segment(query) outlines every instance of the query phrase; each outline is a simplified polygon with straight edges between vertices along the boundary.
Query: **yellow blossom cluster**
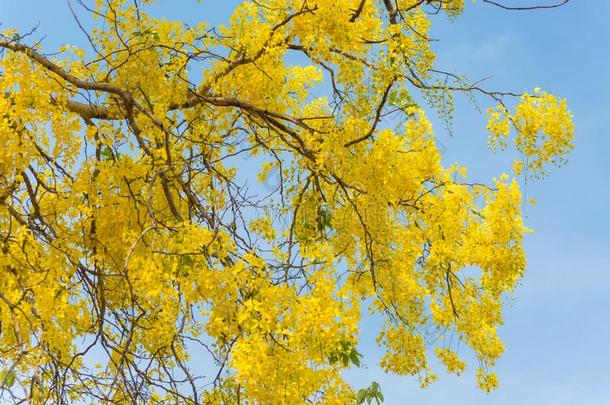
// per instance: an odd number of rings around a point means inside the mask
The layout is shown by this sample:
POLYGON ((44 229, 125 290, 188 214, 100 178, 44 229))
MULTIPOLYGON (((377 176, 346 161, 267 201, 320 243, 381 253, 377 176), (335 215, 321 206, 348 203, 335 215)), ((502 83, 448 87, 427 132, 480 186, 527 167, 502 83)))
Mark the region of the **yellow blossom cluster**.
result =
MULTIPOLYGON (((469 182, 464 166, 443 164, 430 119, 414 99, 424 99, 445 118, 452 113, 452 92, 475 89, 435 69, 429 29, 439 11, 454 19, 464 8, 464 0, 265 0, 240 2, 224 26, 191 25, 154 17, 146 11, 152 1, 98 0, 90 11, 98 26, 88 33, 91 50, 67 46, 52 54, 11 30, 0 35, 0 372, 4 380, 0 400, 64 403, 90 401, 121 404, 152 403, 346 404, 357 400, 356 392, 343 378, 344 369, 360 366, 359 331, 367 310, 383 320, 376 339, 386 352, 377 360, 387 372, 418 377, 424 387, 437 379, 430 356, 433 352, 450 373, 463 374, 471 354, 459 353, 451 335, 478 360, 477 381, 482 390, 492 390, 499 384, 492 368, 505 348, 498 335, 504 297, 514 289, 525 271, 521 193, 516 179, 502 174, 484 184, 469 182), (391 129, 382 121, 389 113, 400 117, 401 124, 391 129), (266 184, 271 174, 280 183, 271 191, 266 184), (252 170, 262 186, 247 184, 252 170)), ((549 164, 560 164, 572 146, 573 128, 565 101, 539 90, 522 96, 512 115, 504 103, 489 112, 490 147, 507 147, 512 125, 517 149, 526 159, 514 166, 543 174, 549 164)))
POLYGON ((490 132, 490 144, 495 150, 498 146, 503 149, 507 147, 506 139, 510 134, 511 123, 517 133, 515 140, 515 147, 524 157, 527 162, 519 161, 515 162, 515 171, 518 176, 521 172, 524 163, 534 176, 544 175, 546 168, 549 164, 560 166, 566 162, 565 155, 573 148, 574 130, 571 113, 567 110, 567 104, 565 99, 558 100, 555 96, 536 88, 532 96, 526 93, 521 96, 521 102, 516 106, 514 114, 510 114, 505 106, 501 105, 488 111, 489 117, 487 128, 490 132))

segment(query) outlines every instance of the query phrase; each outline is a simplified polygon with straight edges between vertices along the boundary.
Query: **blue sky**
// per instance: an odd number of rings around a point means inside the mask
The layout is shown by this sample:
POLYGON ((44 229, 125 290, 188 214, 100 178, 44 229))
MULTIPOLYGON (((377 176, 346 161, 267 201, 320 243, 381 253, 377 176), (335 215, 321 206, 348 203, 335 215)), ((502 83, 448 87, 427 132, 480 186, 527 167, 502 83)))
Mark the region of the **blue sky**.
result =
MULTIPOLYGON (((573 0, 560 9, 519 12, 504 11, 489 5, 468 2, 467 9, 454 23, 440 17, 433 17, 432 34, 441 41, 435 45, 438 55, 438 67, 464 74, 473 79, 494 76, 485 82, 488 88, 529 92, 537 86, 568 99, 576 124, 576 146, 566 167, 554 170, 550 178, 527 184, 527 195, 537 200, 539 205, 526 207, 526 224, 536 231, 525 240, 529 263, 527 273, 506 311, 505 325, 501 331, 507 350, 496 368, 502 383, 497 391, 487 396, 477 389, 472 371, 459 378, 440 374, 441 380, 423 391, 412 378, 385 376, 372 360, 379 352, 372 343, 361 345, 369 368, 346 373, 355 386, 364 386, 374 379, 381 384, 387 404, 522 404, 527 405, 608 404, 610 394, 610 197, 610 6, 607 2, 573 0)), ((438 121, 435 127, 446 152, 443 158, 446 163, 458 162, 468 167, 470 176, 479 180, 487 180, 507 169, 511 155, 494 155, 486 149, 485 117, 464 100, 458 98, 453 136, 446 134, 438 121)), ((64 2, 59 0, 0 0, 0 19, 3 28, 16 27, 25 32, 40 22, 38 33, 46 35, 45 50, 51 51, 66 43, 85 44, 64 2)), ((191 22, 202 20, 219 22, 226 18, 234 1, 205 0, 201 2, 161 0, 156 12, 191 22)), ((364 337, 373 338, 364 327, 364 337)), ((506 4, 527 2, 506 0, 506 4)), ((483 99, 480 107, 490 106, 483 99)))

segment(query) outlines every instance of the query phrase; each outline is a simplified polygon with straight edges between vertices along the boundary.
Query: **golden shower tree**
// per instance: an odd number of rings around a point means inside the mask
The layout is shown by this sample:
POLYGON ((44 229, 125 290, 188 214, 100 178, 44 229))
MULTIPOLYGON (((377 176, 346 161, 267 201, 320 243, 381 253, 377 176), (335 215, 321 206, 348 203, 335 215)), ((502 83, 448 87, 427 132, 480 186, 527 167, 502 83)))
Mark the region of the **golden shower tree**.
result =
POLYGON ((423 386, 436 379, 428 356, 437 356, 450 372, 461 374, 467 366, 455 349, 458 339, 476 355, 478 384, 487 391, 498 384, 492 366, 504 350, 496 329, 502 321, 502 297, 516 286, 525 269, 519 176, 542 176, 572 148, 573 128, 565 102, 536 88, 531 94, 497 93, 435 68, 428 27, 444 14, 454 19, 463 11, 463 0, 255 0, 241 2, 226 25, 214 27, 153 18, 145 12, 149 1, 97 0, 94 5, 79 2, 99 25, 87 34, 88 51, 71 46, 48 51, 30 35, 6 29, 0 39, 0 386, 2 400, 33 403, 101 402, 106 403, 346 403, 381 398, 377 384, 357 393, 341 376, 344 369, 360 365, 359 326, 362 315, 383 318, 377 341, 386 350, 379 364, 389 373, 418 376, 423 386), (443 167, 423 105, 448 118, 453 93, 472 94, 490 102, 489 141, 492 148, 514 147, 525 158, 483 184, 469 182, 462 166, 443 167), (278 185, 261 195, 244 180, 256 165, 259 182, 274 174, 278 185), (387 115, 399 116, 403 125, 394 130, 383 124, 387 115))

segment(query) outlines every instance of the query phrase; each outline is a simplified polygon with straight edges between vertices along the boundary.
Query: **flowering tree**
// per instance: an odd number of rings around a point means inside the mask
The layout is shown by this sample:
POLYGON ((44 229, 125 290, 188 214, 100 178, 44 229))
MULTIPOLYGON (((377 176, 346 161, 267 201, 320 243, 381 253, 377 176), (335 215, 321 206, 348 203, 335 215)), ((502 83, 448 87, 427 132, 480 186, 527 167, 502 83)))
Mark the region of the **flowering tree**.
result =
POLYGON ((428 26, 443 14, 455 19, 463 10, 463 0, 255 0, 241 2, 226 25, 214 27, 153 18, 146 13, 147 1, 97 0, 94 5, 78 2, 98 23, 98 28, 84 32, 90 45, 87 51, 69 45, 50 55, 31 35, 6 29, 0 39, 0 316, 0 380, 3 400, 58 404, 85 400, 118 403, 345 403, 382 398, 377 384, 356 393, 342 377, 343 369, 360 365, 359 324, 363 315, 383 318, 377 341, 386 350, 379 365, 390 373, 417 376, 424 386, 436 379, 428 358, 435 354, 451 373, 461 374, 467 366, 455 350, 458 339, 478 358, 477 379, 482 390, 492 390, 498 383, 492 367, 504 349, 495 329, 502 321, 502 297, 513 289, 525 270, 519 176, 542 176, 572 148, 573 128, 565 102, 537 88, 531 94, 497 93, 435 68, 428 26), (524 158, 485 184, 468 182, 463 166, 443 167, 424 106, 449 119, 454 93, 468 93, 492 102, 488 127, 491 148, 516 148, 524 158), (247 189, 244 172, 257 165, 259 182, 276 172, 280 182, 263 197, 247 189), (389 113, 401 119, 400 127, 392 130, 382 123, 389 113))

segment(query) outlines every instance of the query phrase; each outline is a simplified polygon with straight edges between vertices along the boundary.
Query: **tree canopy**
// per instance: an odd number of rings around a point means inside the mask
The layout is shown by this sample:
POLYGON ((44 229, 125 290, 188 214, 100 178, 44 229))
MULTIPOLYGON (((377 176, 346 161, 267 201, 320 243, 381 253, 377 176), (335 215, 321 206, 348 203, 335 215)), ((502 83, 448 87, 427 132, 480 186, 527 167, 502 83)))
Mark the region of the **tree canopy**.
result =
POLYGON ((2 399, 42 404, 100 400, 104 403, 346 403, 383 398, 376 383, 358 392, 345 381, 341 372, 362 362, 357 347, 362 316, 383 319, 376 342, 386 350, 381 359, 365 359, 394 374, 416 376, 423 386, 437 379, 429 356, 436 356, 450 373, 461 374, 468 365, 456 348, 469 347, 476 357, 477 385, 489 392, 499 383, 492 367, 504 350, 496 329, 502 322, 503 297, 514 289, 527 267, 522 244, 525 232, 519 178, 542 177, 572 149, 573 125, 565 101, 537 88, 528 93, 498 92, 436 67, 429 27, 438 18, 459 18, 464 0, 244 0, 224 25, 188 25, 147 14, 148 1, 78 0, 72 12, 90 15, 98 26, 82 32, 90 46, 49 50, 31 33, 4 30, 0 39, 0 365, 2 399), (455 93, 479 98, 488 104, 490 149, 513 148, 523 157, 502 173, 491 173, 487 184, 468 181, 465 166, 444 166, 426 110, 450 121, 455 93), (244 180, 255 166, 261 184, 272 174, 280 181, 262 192, 244 180), (398 117, 401 124, 394 129, 383 123, 387 116, 398 117))

